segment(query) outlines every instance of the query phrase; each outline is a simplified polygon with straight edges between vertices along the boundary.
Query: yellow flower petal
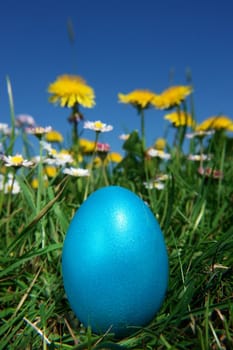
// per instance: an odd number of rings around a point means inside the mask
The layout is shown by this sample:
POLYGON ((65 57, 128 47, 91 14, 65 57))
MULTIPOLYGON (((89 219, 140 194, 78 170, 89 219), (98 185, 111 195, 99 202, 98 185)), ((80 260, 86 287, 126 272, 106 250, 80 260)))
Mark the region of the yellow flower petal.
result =
POLYGON ((222 115, 218 116, 213 116, 205 120, 200 124, 197 126, 195 130, 197 131, 216 130, 221 130, 233 131, 233 120, 226 116, 222 115))
POLYGON ((168 109, 180 105, 182 101, 184 101, 187 96, 191 94, 193 90, 191 86, 171 86, 153 99, 152 103, 156 108, 161 109, 168 109))
POLYGON ((84 107, 91 108, 95 105, 95 96, 94 91, 91 87, 86 84, 85 80, 78 76, 70 75, 63 75, 59 76, 55 82, 50 84, 48 88, 48 92, 53 95, 48 100, 53 103, 59 102, 62 107, 67 107, 72 108, 77 102, 84 107))
POLYGON ((169 120, 175 127, 186 126, 184 125, 188 126, 193 127, 195 124, 194 120, 193 120, 191 115, 182 111, 178 112, 175 112, 168 114, 164 116, 164 119, 169 120))
POLYGON ((121 154, 116 152, 112 152, 108 154, 107 157, 107 161, 114 162, 112 163, 117 163, 121 162, 121 161, 123 158, 121 154))
POLYGON ((153 100, 155 98, 156 94, 148 90, 135 90, 130 93, 125 95, 121 93, 118 94, 118 98, 120 102, 133 105, 134 106, 144 109, 148 107, 150 107, 149 106, 153 100))
POLYGON ((160 150, 163 151, 165 149, 166 145, 166 140, 163 138, 158 138, 155 143, 154 146, 154 147, 156 150, 160 150))
POLYGON ((55 142, 59 142, 59 143, 63 142, 63 138, 62 134, 57 131, 53 130, 45 134, 45 139, 46 141, 51 143, 55 142))

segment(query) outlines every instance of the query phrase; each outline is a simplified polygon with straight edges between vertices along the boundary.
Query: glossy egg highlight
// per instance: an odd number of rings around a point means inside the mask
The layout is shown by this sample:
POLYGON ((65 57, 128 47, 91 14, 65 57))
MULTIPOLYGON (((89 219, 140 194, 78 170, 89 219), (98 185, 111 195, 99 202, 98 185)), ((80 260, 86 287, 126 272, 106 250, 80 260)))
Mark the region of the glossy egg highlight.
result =
POLYGON ((168 285, 168 278, 169 272, 167 251, 163 235, 156 219, 149 207, 135 194, 129 190, 118 186, 108 186, 93 192, 84 202, 77 211, 72 220, 65 238, 62 253, 62 272, 65 291, 70 305, 78 320, 86 326, 90 326, 93 332, 102 334, 108 330, 117 337, 121 337, 136 331, 138 327, 146 326, 154 317, 163 303, 168 285))

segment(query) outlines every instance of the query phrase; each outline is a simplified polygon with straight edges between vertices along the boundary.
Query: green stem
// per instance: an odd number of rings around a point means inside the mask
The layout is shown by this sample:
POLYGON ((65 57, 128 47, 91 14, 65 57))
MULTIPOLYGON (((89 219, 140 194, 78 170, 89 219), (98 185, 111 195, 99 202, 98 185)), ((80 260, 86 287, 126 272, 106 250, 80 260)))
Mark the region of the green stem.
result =
POLYGON ((10 80, 8 76, 7 75, 6 81, 7 79, 7 88, 9 100, 10 109, 11 123, 11 131, 10 144, 8 150, 8 154, 13 154, 14 145, 15 141, 15 119, 14 106, 12 89, 10 80))
MULTIPOLYGON (((9 218, 10 218, 11 204, 12 200, 12 194, 14 186, 15 178, 16 174, 16 170, 14 168, 12 182, 8 192, 7 210, 7 212, 6 216, 9 218)), ((9 228, 9 224, 10 220, 7 220, 6 227, 6 245, 8 248, 9 244, 9 237, 10 233, 9 228)))
POLYGON ((109 182, 107 176, 106 170, 106 166, 104 161, 103 160, 101 165, 102 169, 102 174, 104 181, 107 187, 109 184, 109 182))
POLYGON ((80 114, 79 110, 79 106, 77 102, 73 107, 72 113, 71 120, 73 124, 72 137, 72 147, 77 154, 78 154, 79 146, 79 141, 78 124, 79 122, 77 118, 80 114))
POLYGON ((141 125, 141 133, 142 147, 143 155, 144 153, 146 148, 145 139, 145 122, 144 109, 140 109, 141 125))
POLYGON ((90 182, 92 177, 94 161, 96 154, 97 144, 99 135, 99 131, 96 131, 95 136, 94 149, 91 160, 90 165, 90 170, 89 168, 90 174, 88 178, 85 190, 84 196, 84 200, 86 200, 88 194, 90 182))
POLYGON ((43 170, 43 166, 42 153, 43 149, 40 142, 39 156, 38 171, 38 182, 37 199, 36 204, 37 204, 36 208, 38 214, 40 212, 41 202, 42 191, 44 190, 44 181, 43 170))
MULTIPOLYGON (((221 145, 222 151, 220 159, 220 169, 219 169, 222 174, 223 174, 224 168, 224 163, 226 152, 226 140, 225 135, 223 136, 222 134, 222 140, 223 140, 221 145)), ((222 178, 219 179, 218 190, 218 194, 217 198, 218 206, 220 205, 220 202, 222 190, 222 178)))
POLYGON ((77 144, 78 138, 78 123, 77 121, 73 121, 73 136, 72 143, 73 141, 73 146, 75 149, 77 144))

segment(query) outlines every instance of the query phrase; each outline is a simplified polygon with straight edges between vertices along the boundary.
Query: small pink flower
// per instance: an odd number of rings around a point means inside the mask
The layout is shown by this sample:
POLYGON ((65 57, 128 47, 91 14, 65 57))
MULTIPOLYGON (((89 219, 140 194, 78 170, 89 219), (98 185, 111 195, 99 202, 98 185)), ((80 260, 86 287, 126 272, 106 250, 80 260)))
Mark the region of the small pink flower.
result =
POLYGON ((34 127, 36 124, 34 118, 32 116, 25 114, 21 114, 17 116, 16 121, 16 126, 19 127, 34 127))
POLYGON ((108 152, 110 149, 110 145, 106 143, 100 143, 98 142, 96 146, 96 150, 99 152, 108 152))
POLYGON ((211 167, 202 168, 204 167, 199 167, 198 169, 198 173, 203 176, 210 178, 217 179, 222 179, 223 177, 223 172, 219 170, 210 168, 211 167))
POLYGON ((26 128, 26 132, 29 134, 31 134, 37 136, 39 138, 45 134, 51 131, 52 131, 52 127, 51 126, 43 127, 38 127, 40 126, 36 127, 26 128))

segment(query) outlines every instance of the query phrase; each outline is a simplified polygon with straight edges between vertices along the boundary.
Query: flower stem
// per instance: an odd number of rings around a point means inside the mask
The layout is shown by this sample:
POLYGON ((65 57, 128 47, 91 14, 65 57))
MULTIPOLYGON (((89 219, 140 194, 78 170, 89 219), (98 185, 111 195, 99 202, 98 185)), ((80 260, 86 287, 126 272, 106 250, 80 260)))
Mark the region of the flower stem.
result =
POLYGON ((86 200, 88 194, 90 182, 92 177, 94 161, 96 155, 97 145, 99 135, 99 131, 96 131, 95 136, 94 149, 91 160, 90 165, 90 170, 89 168, 90 174, 88 178, 85 190, 84 196, 84 200, 86 200))
MULTIPOLYGON (((12 198, 12 194, 14 186, 16 174, 16 171, 14 170, 11 184, 10 185, 7 204, 7 212, 6 216, 9 218, 10 218, 11 208, 12 198)), ((8 247, 10 243, 10 242, 9 238, 10 234, 9 228, 10 220, 8 220, 6 224, 6 246, 8 247)))
POLYGON ((102 176, 104 180, 106 186, 110 185, 109 184, 109 183, 106 171, 106 166, 103 160, 101 165, 102 169, 102 176))
POLYGON ((40 142, 39 155, 39 160, 37 172, 38 176, 38 186, 36 202, 37 213, 39 213, 41 208, 41 201, 42 193, 44 190, 44 184, 43 167, 43 161, 42 156, 43 158, 42 150, 43 152, 43 148, 40 142))
POLYGON ((15 141, 15 118, 14 105, 12 89, 11 84, 9 77, 6 78, 7 82, 7 87, 9 102, 10 107, 11 125, 12 126, 11 131, 10 144, 8 150, 8 154, 12 154, 13 152, 15 141))
POLYGON ((141 134, 142 146, 142 150, 143 154, 144 154, 146 146, 145 143, 145 123, 144 110, 142 109, 140 109, 141 125, 141 134))

